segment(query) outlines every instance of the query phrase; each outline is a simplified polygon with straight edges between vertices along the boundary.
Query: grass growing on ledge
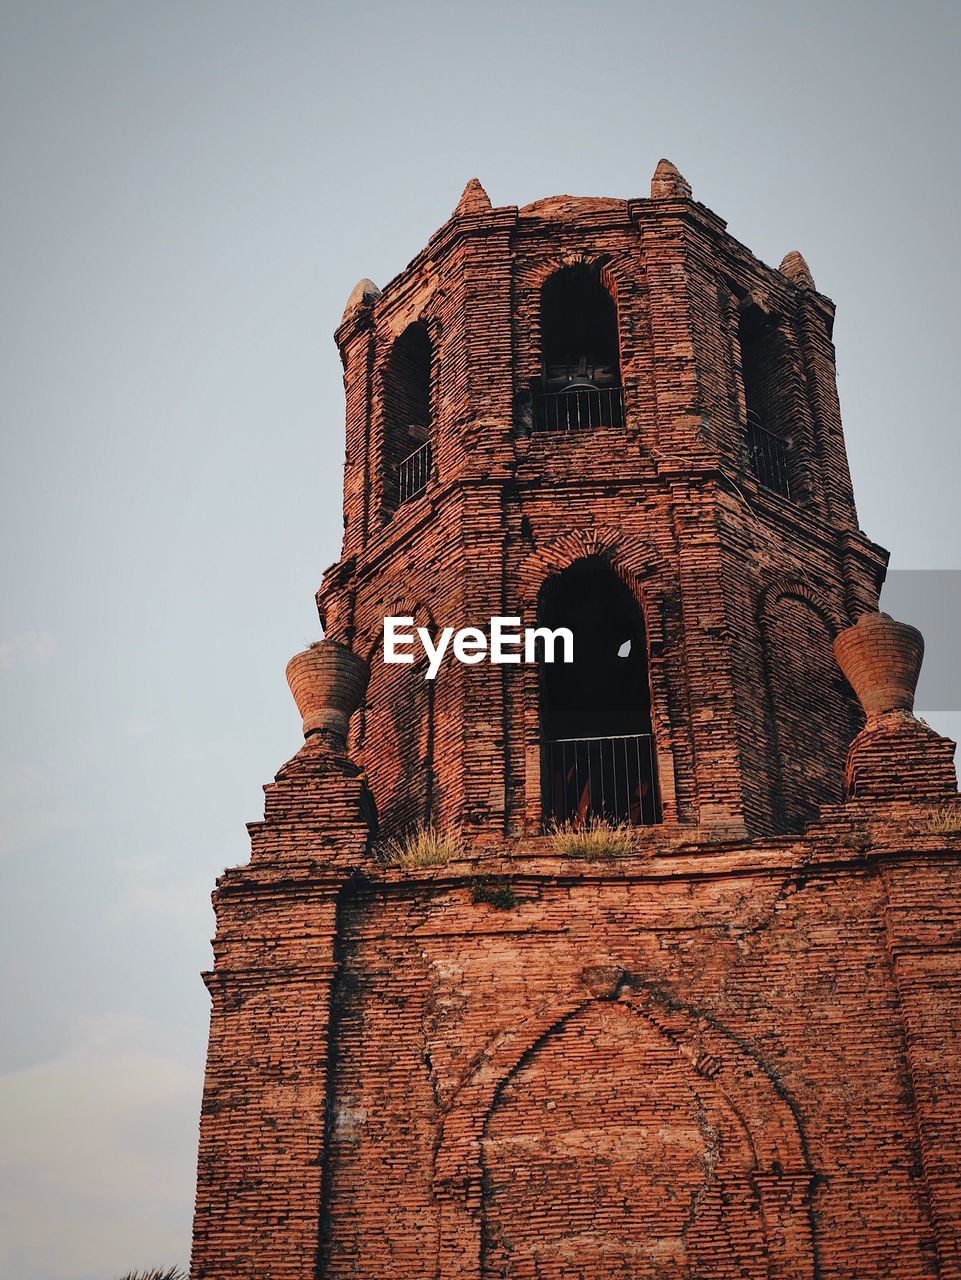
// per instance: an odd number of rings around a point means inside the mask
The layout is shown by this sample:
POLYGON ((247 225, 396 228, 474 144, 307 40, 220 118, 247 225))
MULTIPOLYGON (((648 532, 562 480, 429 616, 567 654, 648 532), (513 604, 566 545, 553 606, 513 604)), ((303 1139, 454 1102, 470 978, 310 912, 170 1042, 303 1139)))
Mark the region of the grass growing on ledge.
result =
POLYGON ((164 1269, 151 1269, 143 1271, 135 1271, 126 1273, 122 1280, 187 1280, 187 1274, 176 1267, 164 1269))
POLYGON ((520 900, 514 891, 510 881, 506 879, 487 876, 473 878, 470 883, 471 898, 475 904, 484 903, 500 910, 509 910, 518 905, 520 900))
POLYGON ((921 824, 920 831, 925 834, 956 834, 961 833, 961 804, 949 802, 939 807, 931 817, 921 824))
POLYGON ((464 856, 464 846, 455 835, 438 833, 432 825, 421 824, 400 836, 386 840, 379 847, 376 854, 378 860, 386 865, 410 868, 441 865, 464 856))
POLYGON ((630 856, 639 852, 636 828, 625 822, 613 823, 593 814, 586 823, 576 825, 569 821, 562 824, 554 823, 548 829, 554 851, 562 856, 590 861, 600 861, 630 856))

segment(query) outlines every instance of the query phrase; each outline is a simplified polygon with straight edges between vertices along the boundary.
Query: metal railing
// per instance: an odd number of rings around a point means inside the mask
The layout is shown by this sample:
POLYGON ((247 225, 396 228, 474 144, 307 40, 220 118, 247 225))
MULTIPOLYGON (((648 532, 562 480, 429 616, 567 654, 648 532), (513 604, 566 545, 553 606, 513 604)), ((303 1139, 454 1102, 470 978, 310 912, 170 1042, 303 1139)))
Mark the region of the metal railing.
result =
POLYGON ((792 497, 791 486, 789 448, 787 441, 781 436, 767 429, 755 413, 749 410, 747 425, 748 454, 752 472, 762 486, 789 499, 792 497))
POLYGON ((406 457, 398 464, 397 475, 397 506, 401 505, 419 495, 426 487, 430 476, 432 461, 431 443, 429 439, 406 457))
POLYGON ((558 392, 535 393, 533 400, 533 430, 537 432, 565 432, 594 429, 600 427, 622 427, 624 423, 623 399, 621 387, 606 387, 574 386, 558 392))
POLYGON ((626 822, 635 825, 649 825, 659 821, 654 738, 650 734, 547 740, 542 743, 543 801, 545 817, 558 823, 584 824, 591 818, 601 818, 614 823, 626 822))

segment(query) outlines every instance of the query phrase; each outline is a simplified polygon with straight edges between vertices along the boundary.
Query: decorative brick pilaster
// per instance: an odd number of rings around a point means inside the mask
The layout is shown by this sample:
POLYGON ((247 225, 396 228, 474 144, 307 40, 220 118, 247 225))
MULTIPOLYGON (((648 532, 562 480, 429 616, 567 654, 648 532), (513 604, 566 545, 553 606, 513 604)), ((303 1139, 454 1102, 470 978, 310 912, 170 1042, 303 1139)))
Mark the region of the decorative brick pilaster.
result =
POLYGON ((265 820, 250 825, 251 864, 225 872, 213 896, 217 922, 214 970, 204 976, 212 999, 209 1047, 202 1108, 192 1270, 193 1280, 314 1280, 317 1264, 328 1105, 328 1070, 332 988, 337 969, 338 902, 346 885, 367 860, 375 817, 363 772, 344 754, 347 723, 363 694, 369 670, 344 646, 325 640, 293 658, 287 676, 305 724, 306 742, 266 789, 265 820))
POLYGON ((882 869, 887 899, 886 920, 888 941, 899 998, 921 1158, 942 1280, 961 1279, 961 1115, 957 1101, 961 1093, 961 930, 956 904, 961 896, 961 852, 956 834, 945 839, 953 848, 921 857, 905 855, 890 858, 882 869))

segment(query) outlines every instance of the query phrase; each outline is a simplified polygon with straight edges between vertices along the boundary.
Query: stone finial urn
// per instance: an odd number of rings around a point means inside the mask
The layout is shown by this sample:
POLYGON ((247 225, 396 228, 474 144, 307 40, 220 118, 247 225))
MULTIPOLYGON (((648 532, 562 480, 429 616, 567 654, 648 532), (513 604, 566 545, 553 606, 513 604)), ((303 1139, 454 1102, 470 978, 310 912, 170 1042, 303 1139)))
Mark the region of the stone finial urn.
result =
POLYGON ((303 730, 305 737, 317 734, 327 737, 332 746, 344 749, 350 717, 359 706, 366 690, 370 674, 368 665, 344 645, 332 640, 322 640, 315 643, 291 659, 286 668, 286 678, 303 720, 303 730))
POLYGON ((920 631, 883 613, 870 613, 862 616, 855 625, 839 633, 834 642, 834 652, 838 664, 857 695, 868 718, 894 711, 913 713, 914 699, 924 651, 924 641, 920 631))

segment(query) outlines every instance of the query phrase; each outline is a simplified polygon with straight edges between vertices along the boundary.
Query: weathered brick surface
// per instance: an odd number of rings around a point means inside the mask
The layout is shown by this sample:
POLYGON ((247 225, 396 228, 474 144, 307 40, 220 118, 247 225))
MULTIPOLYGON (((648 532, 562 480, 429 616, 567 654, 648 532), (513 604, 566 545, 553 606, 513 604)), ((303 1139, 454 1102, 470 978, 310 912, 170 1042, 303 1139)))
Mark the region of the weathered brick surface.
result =
POLYGON ((369 666, 345 646, 329 640, 314 643, 289 661, 286 671, 289 687, 302 716, 304 734, 324 733, 342 749, 346 744, 351 717, 358 709, 367 687, 370 673, 369 666))
MULTIPOLYGON (((476 182, 421 255, 382 291, 362 280, 337 332, 345 369, 345 549, 317 595, 329 644, 291 669, 309 739, 267 789, 264 822, 251 825, 252 860, 219 881, 210 1049, 203 1105, 193 1263, 194 1280, 483 1280, 648 1280, 700 1276, 805 1280, 961 1277, 961 910, 961 839, 945 805, 957 803, 950 745, 913 718, 903 699, 863 716, 835 662, 831 644, 875 609, 886 556, 858 530, 837 405, 829 303, 796 253, 776 271, 755 260, 663 161, 649 200, 554 199, 494 210, 476 182), (468 625, 502 613, 534 622, 543 583, 586 556, 607 562, 644 609, 662 821, 641 831, 638 855, 596 865, 562 860, 543 833, 537 669, 446 663, 433 683, 420 666, 385 666, 379 648, 384 615, 411 615, 419 626, 468 625), (530 391, 542 376, 540 289, 553 272, 578 261, 592 264, 616 301, 624 425, 569 434, 530 433, 530 391), (388 482, 400 459, 396 405, 428 403, 396 389, 393 344, 414 323, 429 344, 432 475, 422 495, 396 505, 388 482), (374 858, 374 840, 427 818, 463 837, 465 860, 418 871, 386 867, 374 858), (755 343, 747 391, 787 437, 791 498, 759 484, 746 450, 744 344, 755 343), (371 679, 343 744, 344 719, 363 691, 363 671, 336 644, 367 662, 371 679)), ((871 690, 899 688, 892 646, 883 638, 859 659, 871 690)))
POLYGON ((848 629, 836 638, 834 648, 838 661, 870 717, 897 710, 912 712, 924 649, 923 638, 916 628, 895 621, 883 613, 864 614, 854 627, 848 629))
POLYGON ((426 700, 418 672, 380 673, 379 646, 385 612, 406 612, 436 626, 483 621, 496 611, 532 619, 545 577, 589 552, 604 555, 642 600, 650 639, 653 707, 666 819, 761 833, 794 828, 841 793, 844 754, 856 725, 856 706, 831 657, 830 641, 859 612, 875 608, 885 557, 857 529, 834 386, 831 302, 753 258, 704 207, 682 197, 628 202, 557 197, 521 209, 491 209, 475 198, 384 291, 349 309, 338 335, 345 366, 347 433, 344 554, 317 597, 329 632, 372 662, 371 696, 351 743, 391 824, 427 814, 480 836, 531 833, 540 825, 539 775, 529 767, 539 741, 535 673, 446 667, 426 700), (576 435, 526 434, 516 402, 541 372, 540 290, 552 273, 575 261, 595 262, 617 305, 625 426, 576 435), (383 501, 393 344, 414 322, 427 328, 433 353, 433 479, 422 496, 390 512, 383 501), (759 487, 745 461, 745 394, 739 351, 740 316, 747 306, 768 326, 767 398, 789 438, 794 502, 759 487), (804 667, 830 694, 816 713, 819 762, 813 776, 797 757, 798 734, 776 732, 797 711, 783 670, 804 667), (416 798, 399 804, 413 761, 397 749, 397 720, 418 740, 416 798), (801 601, 802 623, 778 634, 779 601, 801 601))
POLYGON ((345 1119, 333 1129, 324 1273, 331 1276, 464 1275, 501 1275, 503 1237, 511 1240, 515 1275, 620 1275, 631 1252, 639 1275, 698 1273, 713 1239, 721 1255, 710 1275, 752 1275, 767 1251, 757 1216, 758 1177, 797 1207, 782 1229, 805 1240, 805 1253, 774 1274, 813 1275, 813 1232, 824 1276, 933 1275, 932 1244, 908 1091, 903 1028, 885 944, 883 893, 874 870, 811 866, 812 849, 759 851, 736 867, 730 855, 709 855, 700 878, 678 858, 608 874, 546 865, 513 881, 520 903, 510 914, 473 903, 464 884, 394 884, 388 898, 356 900, 345 922, 345 962, 337 994, 342 1052, 332 1093, 344 1099, 345 1119), (607 990, 592 991, 597 971, 611 973, 607 990), (437 1238, 437 1254, 428 1271, 422 1252, 437 1238))

